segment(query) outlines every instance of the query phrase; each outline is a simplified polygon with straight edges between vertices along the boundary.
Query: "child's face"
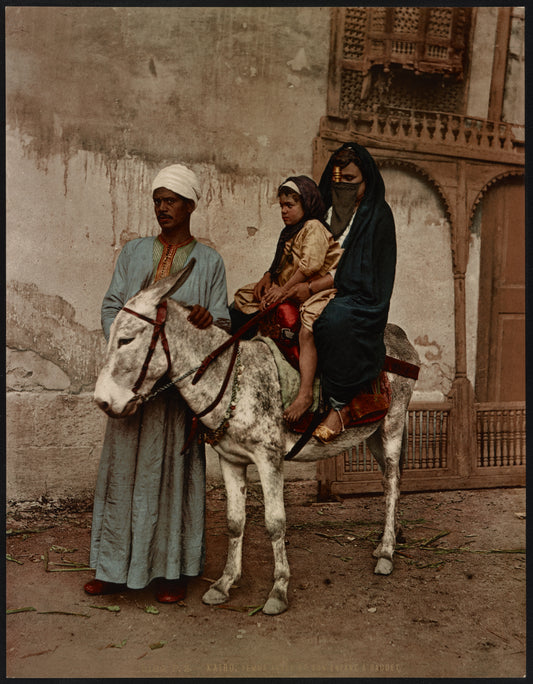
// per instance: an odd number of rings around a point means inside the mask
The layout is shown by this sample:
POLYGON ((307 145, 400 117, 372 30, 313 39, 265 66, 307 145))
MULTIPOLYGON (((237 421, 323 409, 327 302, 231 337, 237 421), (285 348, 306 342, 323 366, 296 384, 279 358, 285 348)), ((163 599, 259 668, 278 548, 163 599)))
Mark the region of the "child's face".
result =
POLYGON ((286 226, 291 226, 297 224, 304 216, 304 211, 300 201, 295 195, 291 195, 281 194, 279 198, 282 219, 286 226))

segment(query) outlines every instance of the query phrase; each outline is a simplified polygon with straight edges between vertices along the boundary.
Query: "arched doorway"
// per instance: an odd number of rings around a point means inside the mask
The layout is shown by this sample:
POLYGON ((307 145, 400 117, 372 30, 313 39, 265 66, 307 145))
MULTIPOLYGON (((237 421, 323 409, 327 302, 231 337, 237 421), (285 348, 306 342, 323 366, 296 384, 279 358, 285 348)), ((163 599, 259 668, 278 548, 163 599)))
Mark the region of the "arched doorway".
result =
POLYGON ((525 401, 525 362, 526 358, 525 341, 525 198, 523 177, 511 177, 490 188, 483 199, 481 223, 481 245, 475 394, 478 402, 508 402, 525 401))

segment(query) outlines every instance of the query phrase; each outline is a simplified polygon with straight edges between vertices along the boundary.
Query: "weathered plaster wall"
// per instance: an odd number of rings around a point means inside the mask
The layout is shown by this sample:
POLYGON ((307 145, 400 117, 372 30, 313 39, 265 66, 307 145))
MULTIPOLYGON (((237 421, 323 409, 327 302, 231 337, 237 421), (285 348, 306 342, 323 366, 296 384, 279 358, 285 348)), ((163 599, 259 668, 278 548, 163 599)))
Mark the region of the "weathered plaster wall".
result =
POLYGON ((525 125, 525 7, 513 7, 506 74, 503 109, 503 120, 514 123, 525 125))
POLYGON ((467 329, 467 375, 475 387, 477 339, 479 296, 480 260, 481 248, 481 235, 482 213, 483 204, 480 203, 473 218, 470 232, 469 257, 465 278, 466 313, 467 329))
MULTIPOLYGON (((10 7, 6 8, 7 311, 7 395, 8 498, 92 494, 105 423, 104 416, 92 403, 91 393, 104 348, 99 319, 100 305, 119 251, 128 239, 157 233, 150 196, 151 179, 165 164, 183 160, 196 171, 203 185, 203 197, 193 217, 193 233, 219 250, 226 264, 230 297, 237 287, 260 276, 270 262, 281 224, 274 190, 289 173, 311 173, 312 141, 326 108, 330 18, 328 7, 214 7, 210 8, 10 7)), ((398 269, 390 319, 406 328, 424 361, 417 392, 418 398, 441 398, 447 394, 453 375, 453 290, 449 226, 434 190, 420 179, 400 170, 384 169, 387 196, 396 217, 398 240, 398 269)), ((485 71, 492 53, 483 33, 475 50, 485 71)), ((289 466, 287 477, 313 478, 314 464, 289 466)), ((208 475, 219 478, 218 467, 210 455, 208 475)))
POLYGON ((127 239, 157 233, 150 196, 151 180, 161 166, 181 159, 192 166, 203 183, 204 196, 193 218, 193 233, 218 249, 226 262, 229 293, 266 270, 281 226, 275 195, 278 183, 289 174, 310 172, 312 151, 311 142, 325 107, 329 45, 329 10, 325 8, 112 8, 8 7, 6 13, 7 141, 7 340, 8 496, 17 498, 92 492, 105 421, 90 399, 104 346, 98 312, 118 253, 127 239))
POLYGON ((389 317, 389 321, 397 323, 403 327, 419 353, 422 365, 413 400, 443 400, 449 392, 454 374, 454 306, 450 228, 442 205, 431 186, 413 174, 402 171, 385 168, 382 172, 386 189, 386 197, 394 214, 397 232, 397 270, 389 317))
POLYGON ((493 46, 495 41, 498 13, 498 7, 479 7, 475 8, 476 17, 471 54, 469 92, 468 92, 466 112, 469 116, 484 118, 488 117, 488 111, 493 60, 493 50, 483 49, 483 46, 493 46))

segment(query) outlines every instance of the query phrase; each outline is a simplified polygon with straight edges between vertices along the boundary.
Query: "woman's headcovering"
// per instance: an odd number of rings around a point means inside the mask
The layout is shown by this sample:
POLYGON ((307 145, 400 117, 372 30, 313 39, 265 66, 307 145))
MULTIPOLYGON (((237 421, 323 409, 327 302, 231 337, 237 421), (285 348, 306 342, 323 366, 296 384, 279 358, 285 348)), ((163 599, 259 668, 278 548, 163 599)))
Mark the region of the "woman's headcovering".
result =
POLYGON ((278 188, 278 196, 283 188, 289 188, 291 191, 296 192, 300 195, 300 199, 304 213, 304 221, 313 219, 324 220, 325 209, 319 189, 315 182, 310 178, 304 175, 288 177, 278 188))
POLYGON ((326 209, 331 206, 331 189, 333 170, 336 165, 335 160, 336 155, 345 150, 353 150, 360 163, 355 162, 361 171, 366 185, 364 198, 363 202, 371 197, 373 202, 379 201, 385 198, 385 189, 383 179, 374 159, 366 148, 354 142, 347 142, 333 152, 323 172, 318 185, 326 209))
POLYGON ((152 184, 152 192, 157 189, 163 187, 187 199, 193 200, 195 207, 201 196, 199 180, 194 172, 182 164, 176 164, 163 168, 156 176, 152 184))
POLYGON ((361 301, 376 302, 383 297, 384 306, 388 307, 388 300, 392 286, 396 257, 396 243, 394 218, 391 210, 385 199, 385 188, 383 179, 375 161, 366 148, 354 142, 348 142, 339 147, 331 156, 321 177, 319 187, 327 209, 331 206, 332 188, 332 172, 336 162, 335 155, 342 150, 353 149, 359 158, 365 183, 365 191, 347 237, 343 243, 343 252, 335 273, 334 286, 338 291, 336 298, 356 292, 362 293, 361 301), (374 240, 377 233, 376 239, 386 244, 385 248, 376 250, 374 240), (375 275, 381 272, 388 274, 380 286, 380 278, 375 275), (382 268, 376 261, 377 257, 383 260, 382 268))

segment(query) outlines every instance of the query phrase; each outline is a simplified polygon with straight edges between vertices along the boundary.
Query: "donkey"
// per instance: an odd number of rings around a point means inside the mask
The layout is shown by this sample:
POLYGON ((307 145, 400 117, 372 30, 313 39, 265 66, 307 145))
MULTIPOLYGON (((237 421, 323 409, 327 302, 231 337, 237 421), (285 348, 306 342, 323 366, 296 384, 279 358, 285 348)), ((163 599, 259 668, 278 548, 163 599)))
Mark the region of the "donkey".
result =
MULTIPOLYGON (((271 349, 261 341, 250 340, 226 349, 199 373, 202 362, 216 348, 228 341, 230 335, 214 325, 201 331, 187 321, 189 310, 169 297, 184 283, 194 264, 192 260, 182 271, 153 284, 130 299, 113 322, 104 364, 97 380, 94 396, 96 403, 110 416, 119 418, 133 413, 142 402, 148 399, 155 384, 167 373, 193 412, 198 416, 215 442, 226 490, 229 537, 226 563, 222 574, 202 597, 204 604, 215 605, 228 601, 230 588, 241 577, 243 536, 245 523, 246 484, 247 465, 257 465, 264 497, 265 521, 272 545, 274 560, 274 584, 262 611, 267 614, 280 614, 288 608, 287 592, 290 573, 285 548, 284 457, 300 438, 284 421, 278 371, 271 349), (219 403, 213 400, 221 393, 219 403)), ((401 456, 406 437, 406 414, 415 380, 388 373, 391 390, 391 404, 386 416, 379 421, 346 430, 327 446, 313 438, 296 454, 294 461, 314 461, 331 457, 365 440, 382 471, 385 500, 385 520, 383 536, 373 554, 377 561, 374 572, 383 575, 391 574, 396 541, 401 456)), ((387 354, 413 364, 419 364, 418 356, 401 328, 388 324, 385 333, 387 354)))

